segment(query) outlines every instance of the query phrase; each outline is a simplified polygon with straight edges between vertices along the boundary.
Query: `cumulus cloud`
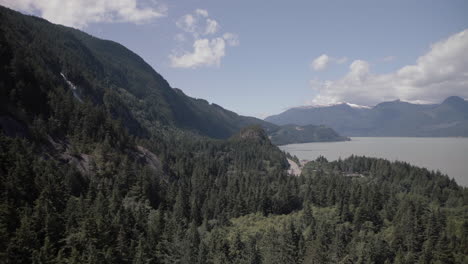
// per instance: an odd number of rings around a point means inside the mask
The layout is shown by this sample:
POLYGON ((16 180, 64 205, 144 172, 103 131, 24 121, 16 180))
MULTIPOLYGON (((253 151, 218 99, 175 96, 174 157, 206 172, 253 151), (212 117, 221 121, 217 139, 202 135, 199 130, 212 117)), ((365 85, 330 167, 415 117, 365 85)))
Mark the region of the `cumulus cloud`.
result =
POLYGON ((194 33, 197 29, 197 18, 195 17, 191 14, 189 14, 182 16, 176 23, 177 27, 178 27, 186 32, 194 33))
POLYGON ((192 37, 194 42, 193 43, 191 51, 179 51, 173 50, 172 54, 169 57, 172 67, 179 68, 196 68, 202 66, 220 66, 221 60, 225 55, 227 46, 239 46, 239 39, 236 34, 227 32, 219 36, 208 36, 217 34, 220 29, 219 23, 215 20, 209 17, 208 11, 203 9, 196 9, 193 13, 184 15, 176 22, 176 26, 186 34, 178 33, 175 38, 181 42, 187 40, 186 36, 192 37))
POLYGON ((191 33, 194 37, 198 37, 201 35, 208 35, 216 33, 219 29, 219 25, 217 21, 213 19, 209 18, 208 11, 203 9, 196 9, 193 13, 184 15, 176 22, 176 26, 180 29, 187 33, 191 33))
POLYGON ((330 63, 342 64, 347 62, 347 57, 343 57, 339 58, 331 57, 326 54, 323 54, 313 60, 311 64, 312 69, 316 71, 320 71, 326 69, 330 63))
POLYGON ((213 34, 217 32, 219 28, 219 26, 216 20, 213 20, 208 18, 206 21, 207 25, 206 24, 205 34, 213 34))
POLYGON ((163 5, 153 2, 144 6, 137 4, 137 0, 68 0, 64 1, 60 0, 0 0, 0 4, 18 10, 29 13, 38 12, 40 16, 54 23, 60 24, 77 28, 84 28, 91 23, 106 22, 106 23, 119 22, 142 23, 148 22, 156 18, 166 16, 167 8, 163 5))
POLYGON ((322 70, 326 68, 330 60, 330 59, 327 54, 323 54, 313 60, 311 65, 314 70, 317 71, 322 70))
POLYGON ((394 72, 386 74, 378 74, 372 73, 369 63, 362 60, 356 60, 351 63, 348 73, 341 79, 324 81, 314 80, 309 84, 318 93, 310 103, 315 104, 327 104, 345 101, 363 105, 373 105, 383 101, 399 99, 411 102, 429 102, 436 103, 451 95, 456 95, 468 98, 468 57, 465 53, 468 49, 468 29, 451 36, 432 45, 427 53, 419 57, 414 65, 405 66, 394 72))
POLYGON ((214 39, 198 39, 194 41, 193 48, 193 52, 186 53, 180 56, 170 55, 171 63, 172 67, 189 68, 193 68, 202 65, 214 65, 219 66, 221 58, 225 56, 225 40, 222 38, 216 38, 214 39))
POLYGON ((196 9, 195 11, 195 15, 196 14, 203 17, 208 17, 208 11, 204 9, 196 9))
POLYGON ((223 37, 230 46, 238 46, 240 42, 239 41, 238 36, 237 34, 229 33, 230 32, 223 34, 223 37))

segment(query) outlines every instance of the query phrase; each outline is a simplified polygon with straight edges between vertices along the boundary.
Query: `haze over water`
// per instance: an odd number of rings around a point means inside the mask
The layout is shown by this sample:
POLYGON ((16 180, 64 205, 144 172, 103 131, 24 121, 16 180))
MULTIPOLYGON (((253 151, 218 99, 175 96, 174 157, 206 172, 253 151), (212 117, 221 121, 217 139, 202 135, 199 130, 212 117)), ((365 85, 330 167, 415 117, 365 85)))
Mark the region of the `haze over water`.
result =
POLYGON ((456 180, 459 185, 468 186, 468 138, 425 138, 403 137, 351 137, 352 141, 342 142, 325 142, 315 143, 295 144, 280 146, 281 149, 295 155, 300 159, 313 160, 321 155, 325 157, 329 160, 336 160, 341 157, 343 159, 348 157, 353 154, 363 156, 383 158, 394 161, 395 160, 404 161, 414 165, 427 168, 430 170, 439 170, 443 173, 456 180))

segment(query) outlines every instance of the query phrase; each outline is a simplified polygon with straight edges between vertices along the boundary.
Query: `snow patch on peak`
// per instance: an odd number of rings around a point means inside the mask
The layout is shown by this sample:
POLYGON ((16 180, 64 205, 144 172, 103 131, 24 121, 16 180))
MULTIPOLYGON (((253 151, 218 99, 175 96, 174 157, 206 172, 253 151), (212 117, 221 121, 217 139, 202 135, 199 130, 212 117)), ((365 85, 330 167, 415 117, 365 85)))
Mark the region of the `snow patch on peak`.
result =
POLYGON ((353 108, 366 109, 370 109, 373 107, 369 106, 359 105, 358 104, 346 103, 347 105, 353 108))
POLYGON ((402 101, 404 100, 399 100, 400 102, 404 102, 412 104, 424 105, 428 105, 433 104, 432 102, 424 100, 413 100, 405 101, 407 100, 402 101))
POLYGON ((369 109, 373 108, 371 106, 367 106, 355 104, 350 103, 346 102, 336 102, 338 103, 328 104, 318 104, 303 106, 298 107, 296 108, 305 109, 322 108, 335 106, 342 105, 346 105, 352 108, 361 109, 369 109))
POLYGON ((334 103, 332 104, 321 104, 307 105, 295 107, 293 108, 305 109, 322 108, 335 106, 343 104, 341 103, 334 103))

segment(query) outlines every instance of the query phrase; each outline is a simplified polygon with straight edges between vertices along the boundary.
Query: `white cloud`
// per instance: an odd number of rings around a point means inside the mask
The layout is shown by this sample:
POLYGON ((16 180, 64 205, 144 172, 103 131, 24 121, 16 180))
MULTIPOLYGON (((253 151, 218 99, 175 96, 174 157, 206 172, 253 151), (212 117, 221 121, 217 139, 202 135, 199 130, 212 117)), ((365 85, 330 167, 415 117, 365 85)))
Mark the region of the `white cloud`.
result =
POLYGON ((206 35, 215 34, 219 29, 219 25, 217 21, 208 17, 208 14, 207 10, 201 9, 197 9, 191 14, 187 14, 183 16, 176 22, 176 26, 181 29, 187 33, 190 33, 196 38, 202 35, 206 35))
POLYGON ((198 39, 194 41, 193 48, 193 52, 187 53, 180 56, 170 55, 171 63, 171 67, 188 68, 195 68, 202 65, 206 65, 210 66, 212 65, 219 66, 220 64, 221 58, 225 56, 225 40, 222 38, 217 38, 213 39, 198 39))
POLYGON ((173 50, 169 58, 171 62, 171 66, 177 68, 195 68, 203 66, 220 66, 221 60, 225 55, 227 46, 239 46, 239 39, 237 35, 228 32, 216 37, 208 38, 207 35, 214 35, 219 32, 220 27, 217 21, 209 17, 208 11, 203 9, 196 9, 192 14, 188 14, 183 16, 176 22, 176 26, 186 33, 185 34, 180 33, 176 35, 176 40, 181 43, 185 41, 186 39, 185 35, 191 36, 193 37, 192 51, 183 51, 173 50))
POLYGON ((208 11, 204 9, 196 9, 195 12, 195 14, 199 15, 203 17, 208 17, 208 11))
POLYGON ((176 26, 186 32, 195 33, 197 29, 197 18, 192 15, 192 14, 188 14, 183 16, 176 22, 176 26))
POLYGON ((219 28, 219 26, 216 20, 210 19, 208 18, 206 21, 206 25, 205 34, 213 34, 217 32, 219 28))
POLYGON ((109 23, 114 22, 119 22, 142 23, 148 22, 156 18, 165 16, 167 11, 166 6, 151 2, 154 4, 143 6, 138 5, 136 0, 65 0, 0 0, 0 4, 18 10, 30 13, 35 12, 39 12, 40 16, 54 23, 60 24, 77 28, 84 28, 91 23, 105 22, 109 23))
POLYGON ((311 81, 311 87, 318 92, 311 102, 313 104, 325 104, 345 101, 363 105, 372 105, 384 101, 399 99, 412 102, 439 102, 449 96, 456 95, 468 98, 468 57, 465 53, 468 49, 468 29, 451 36, 432 45, 429 51, 417 59, 416 64, 405 66, 394 72, 386 74, 375 74, 371 72, 369 62, 358 60, 352 62, 348 73, 341 79, 330 81, 311 81))
POLYGON ((329 55, 323 54, 321 55, 315 59, 313 61, 311 65, 312 67, 315 71, 319 71, 325 69, 327 66, 330 60, 328 56, 329 55))
POLYGON ((223 34, 223 37, 230 46, 237 46, 239 45, 239 41, 238 36, 237 34, 229 33, 230 32, 223 34))
POLYGON ((347 62, 349 58, 345 57, 337 58, 328 56, 327 54, 323 54, 313 60, 311 64, 312 69, 316 71, 320 71, 326 69, 330 63, 343 64, 347 62))

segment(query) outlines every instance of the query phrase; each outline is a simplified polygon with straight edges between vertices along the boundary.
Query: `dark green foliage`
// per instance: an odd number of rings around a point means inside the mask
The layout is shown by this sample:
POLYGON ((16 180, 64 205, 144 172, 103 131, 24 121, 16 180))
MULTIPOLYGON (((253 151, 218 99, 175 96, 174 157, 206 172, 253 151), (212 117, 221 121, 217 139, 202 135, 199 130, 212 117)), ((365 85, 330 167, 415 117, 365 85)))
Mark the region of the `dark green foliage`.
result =
POLYGON ((2 183, 2 240, 5 246, 2 254, 10 263, 28 263, 32 261, 59 262, 63 260, 73 263, 124 263, 137 262, 172 263, 178 261, 185 263, 305 263, 333 263, 349 261, 363 263, 421 262, 462 263, 466 260, 466 191, 443 176, 401 163, 391 163, 384 160, 354 157, 338 162, 320 161, 309 163, 300 178, 285 175, 286 164, 282 153, 270 144, 250 138, 238 139, 223 142, 186 140, 167 148, 172 150, 161 155, 166 157, 167 171, 162 174, 138 164, 108 162, 111 156, 128 156, 110 149, 108 155, 93 154, 97 168, 108 167, 97 172, 72 194, 69 177, 77 177, 64 171, 72 169, 69 165, 43 160, 26 141, 1 136, 2 155, 0 161, 3 178, 2 183), (257 212, 265 215, 265 220, 283 214, 286 220, 264 232, 230 232, 232 228, 245 228, 234 219, 257 212), (412 181, 411 177, 419 178, 418 173, 426 174, 427 180, 412 181), (362 177, 346 176, 351 168, 362 177), (126 178, 123 182, 118 175, 126 172, 126 178), (25 181, 35 184, 18 184, 25 181), (404 172, 406 179, 398 176, 404 172), (23 186, 31 189, 22 191, 23 186))
POLYGON ((350 140, 349 138, 341 136, 332 129, 328 127, 322 126, 308 125, 304 126, 290 125, 285 125, 280 127, 269 135, 272 142, 277 145, 283 145, 297 143, 317 142, 338 141, 343 141, 350 140))

